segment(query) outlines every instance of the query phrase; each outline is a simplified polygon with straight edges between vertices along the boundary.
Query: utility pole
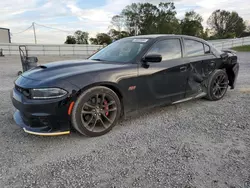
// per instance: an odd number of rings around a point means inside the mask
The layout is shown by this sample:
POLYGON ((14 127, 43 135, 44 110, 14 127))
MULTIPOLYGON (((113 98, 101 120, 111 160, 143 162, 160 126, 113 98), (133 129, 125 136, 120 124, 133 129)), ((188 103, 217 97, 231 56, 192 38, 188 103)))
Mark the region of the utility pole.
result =
POLYGON ((35 23, 33 22, 32 24, 34 35, 35 44, 37 44, 36 34, 35 27, 35 23))

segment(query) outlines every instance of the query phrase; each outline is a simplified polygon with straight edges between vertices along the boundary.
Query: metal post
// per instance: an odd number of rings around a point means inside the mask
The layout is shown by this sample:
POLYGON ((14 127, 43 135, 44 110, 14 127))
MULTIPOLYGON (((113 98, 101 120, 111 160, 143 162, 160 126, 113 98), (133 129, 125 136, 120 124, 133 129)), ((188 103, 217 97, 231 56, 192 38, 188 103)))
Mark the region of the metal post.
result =
POLYGON ((88 45, 86 46, 87 48, 87 56, 91 55, 89 53, 88 45))
POLYGON ((34 22, 32 23, 34 35, 35 44, 37 44, 36 33, 35 29, 35 25, 34 22))
POLYGON ((0 52, 0 56, 3 57, 4 56, 3 53, 3 49, 1 47, 0 52))

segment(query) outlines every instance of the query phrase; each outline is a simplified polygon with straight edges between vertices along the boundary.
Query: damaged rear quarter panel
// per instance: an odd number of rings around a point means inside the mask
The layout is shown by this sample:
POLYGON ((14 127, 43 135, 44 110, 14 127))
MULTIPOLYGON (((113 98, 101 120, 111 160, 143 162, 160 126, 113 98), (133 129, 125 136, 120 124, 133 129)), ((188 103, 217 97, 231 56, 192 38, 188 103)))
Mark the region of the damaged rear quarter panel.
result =
POLYGON ((220 67, 222 63, 220 59, 213 54, 209 54, 207 55, 206 55, 198 57, 189 57, 190 67, 189 73, 190 73, 187 85, 187 95, 190 95, 202 92, 206 92, 207 89, 206 82, 212 72, 220 67))
POLYGON ((238 58, 236 54, 233 52, 228 51, 224 52, 227 53, 227 57, 223 59, 223 58, 221 59, 222 63, 221 67, 219 68, 225 69, 228 76, 229 82, 229 86, 231 86, 231 89, 234 89, 236 80, 238 76, 239 69, 238 58))

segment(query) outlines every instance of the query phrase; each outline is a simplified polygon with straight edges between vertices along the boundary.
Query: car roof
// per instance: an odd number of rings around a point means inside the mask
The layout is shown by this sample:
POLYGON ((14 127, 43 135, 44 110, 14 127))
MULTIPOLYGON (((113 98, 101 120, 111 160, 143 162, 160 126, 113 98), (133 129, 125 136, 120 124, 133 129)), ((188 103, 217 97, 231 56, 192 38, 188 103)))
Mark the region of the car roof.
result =
POLYGON ((173 34, 151 34, 149 35, 142 35, 127 37, 130 38, 156 38, 170 36, 177 36, 173 34))
POLYGON ((131 36, 127 38, 153 38, 168 37, 183 37, 187 38, 202 39, 197 37, 192 36, 184 35, 167 34, 151 34, 149 35, 145 35, 131 36))
POLYGON ((196 40, 206 43, 208 42, 203 39, 197 37, 185 35, 181 35, 169 34, 151 34, 149 35, 142 35, 127 37, 130 38, 144 38, 155 39, 160 38, 171 37, 169 38, 178 37, 182 37, 196 40))

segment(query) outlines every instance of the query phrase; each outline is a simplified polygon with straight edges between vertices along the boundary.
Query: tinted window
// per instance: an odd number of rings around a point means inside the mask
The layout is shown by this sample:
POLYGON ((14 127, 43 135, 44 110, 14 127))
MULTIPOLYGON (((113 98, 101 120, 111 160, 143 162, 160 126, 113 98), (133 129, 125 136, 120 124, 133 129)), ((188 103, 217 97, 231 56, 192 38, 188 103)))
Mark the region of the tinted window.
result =
POLYGON ((148 53, 149 54, 158 54, 162 55, 162 61, 174 59, 180 58, 182 57, 182 53, 181 44, 179 39, 166 39, 168 40, 163 40, 156 43, 153 46, 148 53))
POLYGON ((194 56, 198 56, 206 54, 204 52, 204 48, 203 43, 193 40, 189 40, 185 39, 185 44, 187 56, 191 57, 194 56))
POLYGON ((210 52, 210 47, 208 45, 204 44, 204 46, 205 54, 209 54, 210 52))

